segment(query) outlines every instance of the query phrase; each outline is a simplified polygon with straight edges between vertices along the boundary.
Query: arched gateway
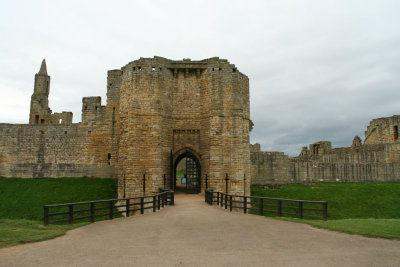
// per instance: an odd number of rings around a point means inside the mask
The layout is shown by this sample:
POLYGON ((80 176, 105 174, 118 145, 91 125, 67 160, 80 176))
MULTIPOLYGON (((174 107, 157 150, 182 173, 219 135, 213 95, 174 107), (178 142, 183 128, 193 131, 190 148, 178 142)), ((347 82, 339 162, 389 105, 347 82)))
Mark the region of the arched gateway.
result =
POLYGON ((172 167, 173 173, 170 177, 174 180, 171 182, 173 190, 179 189, 183 189, 184 192, 189 193, 201 193, 201 164, 199 159, 194 152, 189 149, 185 149, 184 152, 180 151, 178 155, 174 161, 174 163, 172 167), (183 176, 178 177, 177 173, 178 169, 177 170, 178 164, 182 166, 183 176))

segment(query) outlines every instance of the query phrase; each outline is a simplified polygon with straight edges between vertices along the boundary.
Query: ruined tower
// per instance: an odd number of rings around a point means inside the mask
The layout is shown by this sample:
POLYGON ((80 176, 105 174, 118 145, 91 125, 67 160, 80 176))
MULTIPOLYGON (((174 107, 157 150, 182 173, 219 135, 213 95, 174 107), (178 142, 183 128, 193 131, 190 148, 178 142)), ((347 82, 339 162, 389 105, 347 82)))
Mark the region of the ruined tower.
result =
POLYGON ((52 112, 49 107, 49 103, 48 99, 50 86, 50 77, 47 73, 46 61, 43 59, 39 72, 35 76, 34 87, 34 91, 31 100, 30 112, 29 123, 32 124, 44 124, 50 122, 50 117, 52 112))

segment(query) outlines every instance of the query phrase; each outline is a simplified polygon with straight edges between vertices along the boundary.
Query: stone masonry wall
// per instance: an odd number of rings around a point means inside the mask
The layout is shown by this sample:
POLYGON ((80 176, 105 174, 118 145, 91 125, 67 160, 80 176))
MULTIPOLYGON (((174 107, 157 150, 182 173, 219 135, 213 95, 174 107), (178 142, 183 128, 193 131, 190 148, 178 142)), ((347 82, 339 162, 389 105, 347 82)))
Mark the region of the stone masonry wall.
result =
POLYGON ((80 177, 84 176, 93 177, 115 177, 116 173, 114 167, 108 164, 107 155, 98 141, 99 137, 95 134, 88 133, 88 129, 77 124, 71 125, 22 125, 0 124, 0 176, 9 177, 21 177, 25 178, 38 177, 80 177))
MULTIPOLYGON (((249 107, 248 78, 236 70, 235 66, 226 61, 215 58, 199 61, 184 60, 180 61, 173 61, 155 56, 154 58, 142 58, 132 62, 122 68, 120 96, 120 118, 121 132, 119 144, 119 169, 120 177, 119 190, 120 194, 138 195, 142 194, 143 174, 146 174, 146 194, 157 192, 159 188, 163 188, 163 174, 172 182, 171 162, 175 162, 181 154, 188 150, 199 159, 201 166, 201 189, 205 190, 205 174, 209 178, 208 186, 216 190, 225 190, 225 174, 229 175, 229 191, 242 194, 244 190, 243 178, 246 171, 250 181, 250 169, 248 140, 249 132, 249 107)), ((246 190, 249 192, 249 183, 246 190)))
POLYGON ((366 132, 366 140, 363 145, 356 136, 351 147, 339 148, 331 149, 331 143, 326 141, 322 142, 318 142, 310 145, 310 149, 304 148, 298 157, 290 157, 280 152, 267 152, 261 151, 259 144, 251 145, 252 179, 252 183, 260 185, 278 183, 293 183, 322 181, 343 182, 400 182, 400 142, 395 136, 394 130, 400 121, 398 115, 393 117, 376 119, 372 121, 366 132))

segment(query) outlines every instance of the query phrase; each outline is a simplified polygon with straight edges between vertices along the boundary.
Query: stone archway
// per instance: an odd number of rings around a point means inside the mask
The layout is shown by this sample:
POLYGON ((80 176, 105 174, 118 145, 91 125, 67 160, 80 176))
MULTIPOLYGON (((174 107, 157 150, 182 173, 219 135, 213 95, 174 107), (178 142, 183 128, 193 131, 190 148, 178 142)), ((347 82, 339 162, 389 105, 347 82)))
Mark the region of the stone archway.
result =
POLYGON ((201 192, 201 166, 199 158, 189 149, 186 149, 178 155, 174 161, 173 168, 173 189, 175 190, 177 189, 192 194, 196 194, 201 192), (185 168, 184 175, 183 177, 177 177, 177 168, 179 163, 183 163, 185 168))

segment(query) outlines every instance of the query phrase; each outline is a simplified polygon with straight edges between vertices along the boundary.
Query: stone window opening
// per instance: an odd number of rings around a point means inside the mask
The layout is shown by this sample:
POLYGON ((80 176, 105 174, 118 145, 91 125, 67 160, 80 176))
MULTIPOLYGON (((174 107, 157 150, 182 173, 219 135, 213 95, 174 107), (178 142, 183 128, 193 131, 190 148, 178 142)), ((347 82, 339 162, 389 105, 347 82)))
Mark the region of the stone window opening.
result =
POLYGON ((235 68, 233 68, 233 72, 236 72, 237 69, 235 68))
POLYGON ((143 69, 139 66, 138 69, 140 71, 143 69))
POLYGON ((67 131, 64 131, 64 134, 67 134, 67 131))
POLYGON ((133 71, 137 70, 136 69, 136 67, 133 67, 133 71))
POLYGON ((159 70, 162 71, 162 68, 160 66, 159 70))
POLYGON ((38 124, 39 122, 39 115, 35 115, 35 123, 38 124))
POLYGON ((84 108, 86 111, 88 107, 86 106, 84 108))
POLYGON ((107 157, 108 161, 108 165, 110 165, 111 155, 111 153, 108 153, 107 157))
POLYGON ((221 69, 223 68, 219 68, 219 71, 223 70, 221 69))
POLYGON ((152 67, 152 71, 155 71, 156 68, 154 67, 152 67))
POLYGON ((114 84, 110 83, 109 86, 112 86, 114 84))
POLYGON ((398 130, 398 126, 396 125, 392 128, 394 128, 394 140, 398 140, 399 131, 398 130))
POLYGON ((42 123, 40 124, 42 124, 46 123, 45 122, 44 118, 43 120, 42 118, 40 122, 42 123))
POLYGON ((62 119, 59 119, 59 124, 62 124, 62 119))
POLYGON ((89 129, 88 134, 91 134, 91 131, 89 129))
POLYGON ((212 72, 213 71, 216 69, 212 68, 212 72))
POLYGON ((98 106, 96 106, 95 109, 98 110, 98 106))

